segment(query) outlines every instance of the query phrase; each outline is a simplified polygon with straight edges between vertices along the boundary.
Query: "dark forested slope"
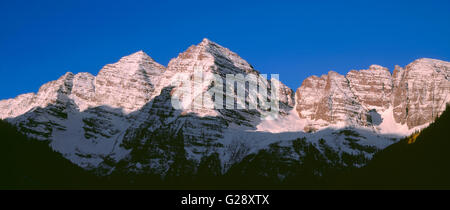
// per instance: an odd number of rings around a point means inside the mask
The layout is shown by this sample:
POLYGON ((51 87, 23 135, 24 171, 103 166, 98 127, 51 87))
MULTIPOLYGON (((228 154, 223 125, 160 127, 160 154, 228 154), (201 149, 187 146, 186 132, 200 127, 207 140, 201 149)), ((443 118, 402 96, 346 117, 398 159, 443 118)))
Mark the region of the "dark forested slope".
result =
POLYGON ((421 131, 410 136, 390 146, 376 154, 374 157, 365 167, 354 172, 346 183, 350 183, 361 187, 370 188, 409 188, 450 189, 450 106, 447 106, 446 111, 430 125, 421 131))
POLYGON ((59 153, 52 150, 49 146, 47 142, 30 139, 18 132, 16 128, 8 123, 0 120, 0 166, 1 170, 0 177, 0 189, 19 189, 24 188, 31 189, 36 188, 40 189, 57 188, 66 188, 81 187, 87 185, 95 185, 97 180, 95 176, 72 163, 66 159, 59 153))

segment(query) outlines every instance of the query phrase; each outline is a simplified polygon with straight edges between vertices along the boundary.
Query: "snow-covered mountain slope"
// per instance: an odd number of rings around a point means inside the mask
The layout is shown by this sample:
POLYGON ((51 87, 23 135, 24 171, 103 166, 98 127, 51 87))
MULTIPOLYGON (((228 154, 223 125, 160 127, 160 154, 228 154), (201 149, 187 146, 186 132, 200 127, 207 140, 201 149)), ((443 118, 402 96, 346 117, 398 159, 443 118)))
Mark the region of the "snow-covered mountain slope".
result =
POLYGON ((52 147, 74 162, 84 167, 94 166, 102 162, 105 156, 114 156, 126 152, 118 146, 126 129, 136 122, 132 117, 131 113, 136 111, 151 100, 154 95, 155 86, 159 81, 158 77, 164 72, 165 68, 155 62, 142 51, 124 57, 114 64, 106 65, 96 77, 88 73, 79 73, 75 75, 69 72, 55 81, 50 82, 42 86, 36 95, 32 93, 21 95, 14 99, 0 101, 1 117, 17 125, 27 135, 44 140, 50 140, 52 147))
MULTIPOLYGON (((360 155, 370 158, 376 151, 389 145, 396 139, 424 126, 441 113, 449 99, 449 63, 430 59, 420 59, 402 69, 396 69, 393 75, 385 68, 373 64, 368 70, 352 71, 345 76, 335 72, 319 77, 313 76, 306 79, 296 93, 275 78, 264 80, 269 92, 279 83, 279 117, 272 120, 264 120, 265 109, 258 106, 254 109, 229 109, 225 100, 221 109, 203 106, 203 101, 196 100, 203 95, 215 101, 216 97, 207 94, 215 84, 208 80, 196 80, 198 71, 207 79, 217 73, 224 79, 226 74, 261 75, 250 64, 233 52, 205 38, 201 43, 192 46, 175 58, 165 67, 157 63, 142 51, 123 57, 117 63, 105 65, 96 76, 86 73, 68 73, 56 80, 43 85, 36 94, 31 93, 0 101, 0 117, 16 125, 23 133, 41 140, 48 140, 54 149, 76 164, 89 169, 101 169, 101 173, 110 173, 115 170, 128 170, 140 173, 154 173, 164 175, 176 160, 182 157, 192 161, 194 166, 211 154, 219 154, 224 170, 245 156, 274 144, 290 145, 294 139, 303 138, 313 145, 325 144, 337 154, 360 155), (194 94, 181 94, 180 99, 183 109, 175 109, 171 100, 174 94, 185 91, 187 86, 194 94)), ((231 87, 224 83, 223 95, 236 95, 231 87)), ((258 92, 255 98, 248 99, 260 102, 265 96, 258 92)), ((253 91, 247 88, 244 95, 249 95, 253 91)), ((230 106, 237 107, 238 101, 233 101, 230 106)))

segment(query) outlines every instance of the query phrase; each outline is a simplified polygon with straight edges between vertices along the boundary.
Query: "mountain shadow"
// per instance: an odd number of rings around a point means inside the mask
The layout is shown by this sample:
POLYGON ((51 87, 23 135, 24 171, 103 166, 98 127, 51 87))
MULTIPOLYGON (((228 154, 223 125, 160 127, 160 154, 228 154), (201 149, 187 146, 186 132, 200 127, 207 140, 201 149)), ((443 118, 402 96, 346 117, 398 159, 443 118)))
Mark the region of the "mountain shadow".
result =
POLYGON ((100 180, 94 175, 72 163, 59 153, 52 150, 49 146, 47 141, 40 141, 29 138, 19 132, 15 127, 0 119, 0 165, 1 169, 0 178, 0 189, 70 189, 83 188, 86 186, 93 186, 98 185, 100 180))
POLYGON ((439 118, 438 118, 426 128, 419 132, 411 135, 377 153, 371 161, 364 167, 344 176, 339 179, 343 186, 350 188, 379 189, 450 189, 450 143, 449 138, 450 118, 450 105, 447 105, 446 109, 439 118))
POLYGON ((141 173, 130 173, 126 171, 117 171, 107 176, 98 176, 77 166, 50 148, 47 141, 40 141, 26 137, 13 126, 6 122, 0 120, 0 148, 1 152, 0 165, 3 172, 0 176, 0 189, 450 189, 450 168, 449 164, 450 156, 447 152, 450 145, 446 137, 448 128, 450 124, 450 107, 434 122, 422 131, 404 139, 375 154, 374 158, 364 168, 346 167, 342 163, 365 162, 364 156, 344 156, 340 158, 323 141, 319 141, 319 146, 300 138, 292 141, 292 146, 283 146, 276 143, 272 144, 267 148, 253 154, 247 155, 240 161, 232 165, 226 173, 222 174, 222 166, 216 152, 202 158, 198 164, 186 159, 183 134, 179 133, 163 137, 167 141, 172 142, 174 150, 175 157, 165 177, 155 174, 141 173), (300 161, 290 158, 291 154, 305 154, 300 161), (325 151, 320 152, 318 148, 325 151))
MULTIPOLYGON (((98 171, 85 171, 49 147, 49 141, 40 141, 28 138, 16 130, 14 126, 2 121, 0 129, 1 166, 5 172, 0 177, 0 188, 9 189, 146 189, 315 189, 380 188, 411 187, 446 188, 447 184, 449 156, 445 152, 449 142, 445 141, 445 130, 449 124, 449 109, 428 128, 424 129, 414 141, 408 138, 378 153, 368 166, 361 169, 349 166, 365 164, 368 160, 362 153, 354 155, 334 151, 323 139, 313 143, 302 138, 285 141, 283 135, 294 136, 289 133, 274 134, 250 132, 266 140, 269 134, 274 143, 265 148, 250 154, 245 148, 236 148, 243 151, 241 157, 225 170, 217 153, 207 149, 224 147, 214 141, 221 136, 209 139, 203 132, 197 137, 186 134, 196 128, 207 125, 213 133, 222 133, 230 124, 222 117, 201 117, 194 114, 180 115, 171 106, 170 99, 171 88, 165 88, 162 92, 140 110, 124 116, 120 111, 103 107, 90 108, 82 112, 71 113, 69 107, 73 105, 70 99, 58 98, 59 104, 28 112, 46 111, 52 115, 55 123, 60 119, 67 119, 72 114, 88 114, 93 117, 106 116, 103 122, 87 117, 83 119, 86 138, 94 141, 96 136, 110 137, 114 136, 123 137, 123 141, 115 141, 112 149, 122 147, 132 150, 127 158, 117 162, 108 156, 104 157, 103 165, 107 169, 116 168, 110 175, 97 176, 98 171), (136 128, 127 129, 120 134, 110 123, 117 114, 125 119, 136 117, 145 117, 145 122, 136 128), (198 160, 188 159, 187 150, 188 146, 193 146, 206 149, 197 153, 203 157, 198 160), (163 168, 159 171, 149 167, 156 160, 163 168), (157 125, 162 125, 155 129, 149 129, 157 125)), ((363 147, 356 142, 356 137, 363 131, 344 130, 324 130, 320 132, 346 136, 347 144, 352 148, 374 154, 377 150, 369 146, 363 147)), ((61 125, 60 130, 68 129, 61 125)))

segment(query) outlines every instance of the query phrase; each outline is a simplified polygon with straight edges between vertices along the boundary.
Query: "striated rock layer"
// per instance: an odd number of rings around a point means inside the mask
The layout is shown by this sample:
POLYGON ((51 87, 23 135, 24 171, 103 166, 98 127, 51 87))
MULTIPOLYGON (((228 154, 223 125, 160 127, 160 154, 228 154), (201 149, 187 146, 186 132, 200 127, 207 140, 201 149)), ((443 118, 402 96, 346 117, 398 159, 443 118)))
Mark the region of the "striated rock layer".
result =
POLYGON ((445 110, 445 104, 449 102, 450 98, 450 63, 432 59, 419 59, 408 65, 404 68, 396 68, 393 75, 394 81, 393 101, 392 105, 394 108, 394 117, 397 123, 406 124, 411 128, 422 125, 430 122, 440 115, 445 110))
POLYGON ((344 76, 332 71, 320 77, 313 76, 306 79, 296 93, 296 109, 300 118, 310 120, 309 124, 305 127, 307 131, 330 125, 355 126, 376 126, 383 122, 374 119, 374 114, 379 115, 389 109, 393 109, 391 117, 400 125, 405 125, 411 129, 425 125, 431 122, 444 111, 446 103, 450 102, 450 80, 449 75, 450 63, 432 59, 419 59, 403 68, 397 66, 392 76, 387 68, 372 64, 369 69, 360 71, 352 70, 344 76))

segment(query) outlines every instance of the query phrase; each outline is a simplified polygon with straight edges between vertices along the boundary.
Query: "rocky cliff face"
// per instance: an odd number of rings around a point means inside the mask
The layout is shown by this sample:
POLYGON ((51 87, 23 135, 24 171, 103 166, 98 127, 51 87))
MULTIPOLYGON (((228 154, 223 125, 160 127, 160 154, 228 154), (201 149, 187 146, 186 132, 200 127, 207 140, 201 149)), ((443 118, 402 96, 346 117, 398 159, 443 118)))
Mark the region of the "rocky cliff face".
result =
POLYGON ((382 67, 378 65, 371 65, 368 70, 363 70, 357 71, 353 70, 347 73, 346 77, 350 83, 349 87, 354 93, 357 98, 365 108, 370 109, 384 110, 390 107, 391 102, 391 98, 393 87, 393 82, 391 74, 387 68, 382 67))
POLYGON ((407 124, 410 128, 426 124, 430 122, 440 115, 445 110, 445 106, 450 100, 450 63, 432 59, 419 59, 408 65, 404 68, 396 68, 393 75, 394 79, 394 86, 392 106, 394 107, 394 117, 396 122, 403 124, 407 124))
MULTIPOLYGON (((421 59, 403 68, 397 68, 392 76, 386 68, 374 65, 367 70, 353 71, 344 76, 332 71, 320 77, 313 76, 306 79, 296 93, 280 82, 278 91, 280 118, 272 121, 261 121, 264 109, 258 106, 254 109, 225 109, 227 102, 223 102, 223 109, 207 108, 198 97, 206 95, 214 85, 209 80, 197 80, 196 72, 201 72, 206 79, 216 73, 225 79, 226 74, 261 75, 250 64, 230 50, 204 38, 201 43, 190 47, 176 58, 172 59, 166 68, 141 51, 121 58, 118 62, 104 66, 96 76, 86 73, 67 73, 57 80, 43 85, 36 94, 31 93, 0 101, 0 117, 16 125, 24 134, 43 140, 48 140, 53 148, 75 163, 85 168, 102 169, 102 173, 110 173, 115 170, 122 170, 146 173, 167 174, 180 158, 190 160, 194 169, 204 157, 216 154, 225 170, 251 153, 255 153, 274 144, 291 145, 294 138, 303 138, 312 145, 322 145, 321 152, 350 157, 369 157, 378 150, 394 142, 391 136, 380 135, 380 131, 391 125, 403 125, 413 128, 428 123, 442 111, 449 99, 449 63, 430 59, 421 59), (182 109, 174 109, 170 100, 176 92, 184 89, 187 83, 194 94, 181 94, 182 109), (371 132, 364 130, 359 127, 372 128, 371 132)), ((236 95, 229 85, 224 82, 223 95, 236 95)), ((278 80, 272 78, 265 81, 270 92, 278 80)), ((301 160, 302 150, 294 154, 285 154, 292 158, 301 160)), ((237 107, 238 101, 230 101, 231 107, 237 107)), ((247 88, 244 95, 253 91, 247 88)), ((258 93, 259 102, 264 96, 258 93)), ((210 96, 212 102, 216 96, 210 96)), ((354 164, 364 164, 360 161, 354 164)))
POLYGON ((95 79, 94 85, 95 87, 95 95, 94 99, 98 105, 108 105, 115 108, 121 108, 126 112, 136 111, 148 102, 154 95, 155 87, 157 86, 161 76, 165 72, 165 67, 157 63, 142 50, 131 55, 121 58, 117 63, 106 65, 98 74, 95 79))
POLYGON ((326 126, 330 124, 356 124, 366 126, 367 124, 367 112, 359 101, 357 96, 351 89, 351 84, 347 78, 335 72, 331 71, 328 74, 320 77, 310 77, 306 79, 296 93, 297 102, 296 109, 300 118, 310 119, 313 123, 309 124, 305 129, 315 129, 314 126, 326 126))
POLYGON ((351 71, 344 76, 333 72, 320 77, 313 76, 306 79, 296 93, 296 109, 300 118, 311 120, 305 128, 307 131, 330 125, 353 126, 376 126, 383 122, 374 120, 374 115, 382 113, 389 109, 393 109, 391 116, 399 125, 406 125, 410 130, 425 125, 441 114, 445 108, 445 104, 449 102, 449 67, 450 63, 431 59, 419 59, 403 68, 397 67, 392 76, 388 69, 374 64, 368 70, 351 71))

